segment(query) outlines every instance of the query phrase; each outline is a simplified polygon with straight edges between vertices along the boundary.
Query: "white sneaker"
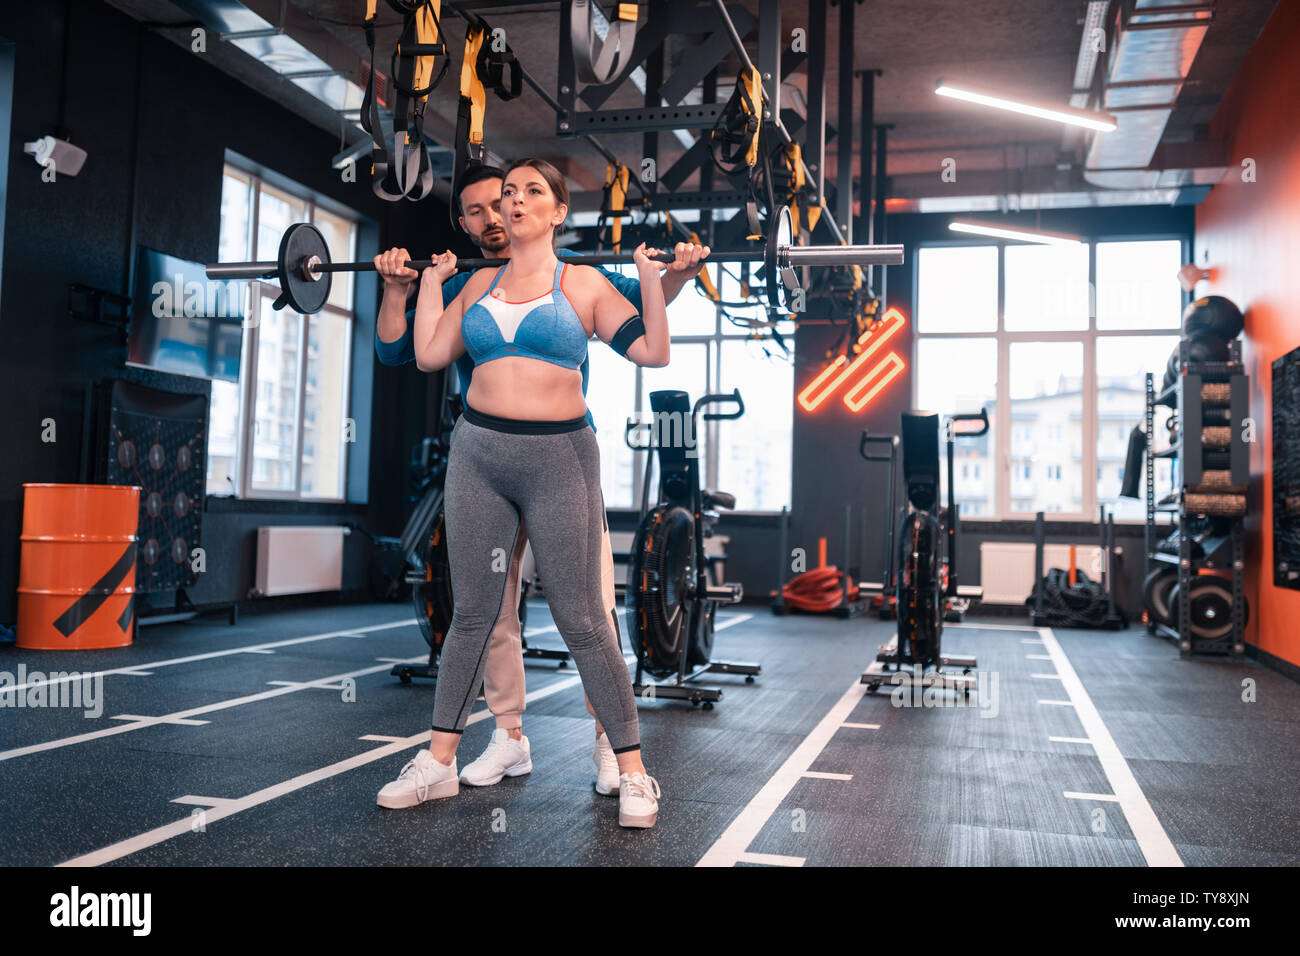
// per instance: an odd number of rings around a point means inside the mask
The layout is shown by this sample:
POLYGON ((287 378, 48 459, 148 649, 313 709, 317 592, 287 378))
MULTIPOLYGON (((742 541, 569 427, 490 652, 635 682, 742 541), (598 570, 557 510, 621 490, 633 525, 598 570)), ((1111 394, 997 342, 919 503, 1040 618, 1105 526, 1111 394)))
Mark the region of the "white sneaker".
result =
POLYGON ((511 740, 508 730, 497 728, 483 754, 461 772, 460 781, 472 786, 489 786, 500 782, 504 776, 514 777, 531 772, 530 745, 526 735, 520 740, 511 740))
POLYGON ((620 775, 619 802, 619 825, 625 827, 651 828, 656 824, 658 808, 658 799, 661 795, 659 786, 654 778, 641 773, 620 775))
POLYGON ((413 807, 427 800, 456 796, 458 792, 458 780, 455 757, 449 766, 439 763, 427 749, 421 749, 414 758, 403 767, 398 779, 385 785, 378 794, 377 802, 379 806, 396 809, 413 807))
POLYGON ((597 776, 595 787, 598 794, 609 796, 618 794, 620 787, 620 774, 616 757, 606 735, 602 733, 597 737, 593 757, 597 770, 597 776))

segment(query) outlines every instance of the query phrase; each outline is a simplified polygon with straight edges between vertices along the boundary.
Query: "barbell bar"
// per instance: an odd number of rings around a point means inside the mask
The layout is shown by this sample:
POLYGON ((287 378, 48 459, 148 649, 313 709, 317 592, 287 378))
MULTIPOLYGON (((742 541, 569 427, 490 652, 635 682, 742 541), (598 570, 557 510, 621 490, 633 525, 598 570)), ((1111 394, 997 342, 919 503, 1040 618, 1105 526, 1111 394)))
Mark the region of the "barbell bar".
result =
MULTIPOLYGON (((273 307, 277 309, 289 306, 303 315, 318 312, 329 297, 332 273, 375 271, 374 262, 332 262, 323 235, 309 223, 294 223, 283 234, 277 260, 213 264, 206 267, 208 279, 229 280, 279 278, 282 290, 273 307)), ((788 309, 787 296, 802 288, 796 270, 806 267, 897 265, 904 263, 902 244, 802 246, 793 245, 789 208, 782 207, 777 216, 776 228, 769 232, 764 248, 712 253, 708 261, 763 263, 770 304, 777 309, 788 309)), ((634 260, 630 251, 574 255, 565 259, 576 265, 631 264, 634 260)), ((467 258, 457 260, 457 272, 505 266, 509 259, 467 258)), ((407 261, 406 267, 417 271, 433 266, 430 258, 407 261)), ((674 261, 673 252, 663 251, 649 257, 664 264, 674 261)))

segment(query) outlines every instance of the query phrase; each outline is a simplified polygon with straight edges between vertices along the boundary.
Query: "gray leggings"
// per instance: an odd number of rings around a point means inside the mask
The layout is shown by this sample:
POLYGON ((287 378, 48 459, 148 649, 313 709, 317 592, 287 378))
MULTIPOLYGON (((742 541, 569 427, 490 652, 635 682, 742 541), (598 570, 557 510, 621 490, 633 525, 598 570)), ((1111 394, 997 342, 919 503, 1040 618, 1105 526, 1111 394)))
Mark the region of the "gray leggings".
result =
POLYGON ((441 652, 433 718, 434 731, 461 733, 482 685, 491 633, 504 601, 511 559, 522 516, 555 623, 576 664, 588 697, 615 753, 640 748, 636 702, 618 638, 616 613, 602 599, 602 547, 605 516, 600 482, 597 439, 584 419, 562 422, 520 422, 483 415, 467 408, 453 430, 445 486, 447 540, 454 598, 454 616, 441 652))

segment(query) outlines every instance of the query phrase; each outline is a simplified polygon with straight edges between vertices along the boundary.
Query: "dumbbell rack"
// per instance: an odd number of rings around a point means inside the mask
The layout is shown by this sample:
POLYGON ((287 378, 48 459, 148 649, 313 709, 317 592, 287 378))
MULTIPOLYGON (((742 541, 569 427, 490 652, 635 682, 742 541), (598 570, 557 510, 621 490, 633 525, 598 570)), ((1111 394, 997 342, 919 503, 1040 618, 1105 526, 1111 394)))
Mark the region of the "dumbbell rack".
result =
POLYGON ((1225 505, 1236 495, 1228 489, 1242 489, 1242 499, 1249 479, 1248 445, 1241 437, 1249 406, 1249 378, 1242 371, 1240 340, 1231 341, 1228 361, 1188 362, 1186 341, 1180 343, 1180 374, 1174 383, 1157 395, 1152 374, 1145 375, 1145 423, 1147 446, 1145 459, 1146 515, 1145 534, 1146 574, 1163 564, 1174 564, 1178 571, 1178 601, 1172 610, 1178 628, 1149 619, 1147 633, 1172 639, 1185 659, 1194 654, 1208 654, 1240 659, 1244 652, 1245 605, 1244 586, 1244 513, 1211 515, 1230 518, 1227 546, 1210 546, 1198 557, 1193 550, 1193 536, 1186 532, 1188 515, 1204 514, 1200 507, 1225 505), (1231 572, 1230 628, 1224 635, 1212 638, 1197 635, 1192 628, 1191 585, 1202 568, 1225 569, 1231 572), (1207 428, 1220 428, 1225 409, 1227 413, 1228 446, 1208 446, 1227 454, 1229 468, 1215 470, 1214 480, 1222 481, 1226 471, 1228 487, 1207 489, 1204 456, 1207 428), (1178 422, 1168 449, 1154 451, 1155 408, 1158 404, 1175 408, 1178 422), (1169 512, 1179 533, 1179 553, 1177 557, 1156 549, 1156 514, 1169 512), (1164 503, 1156 503, 1155 458, 1174 459, 1174 500, 1164 503), (1227 400, 1223 400, 1223 385, 1227 385, 1227 400), (1210 416, 1217 424, 1205 423, 1210 416))

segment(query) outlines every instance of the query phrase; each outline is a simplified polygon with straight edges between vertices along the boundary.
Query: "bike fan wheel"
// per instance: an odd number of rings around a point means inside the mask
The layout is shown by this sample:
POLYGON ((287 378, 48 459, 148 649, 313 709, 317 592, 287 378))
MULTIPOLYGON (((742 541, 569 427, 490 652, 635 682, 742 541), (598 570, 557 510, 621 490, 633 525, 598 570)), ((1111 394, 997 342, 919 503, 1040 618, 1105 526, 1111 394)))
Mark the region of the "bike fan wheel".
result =
POLYGON ((700 615, 700 619, 687 649, 687 665, 692 668, 707 666, 711 662, 713 652, 716 605, 711 602, 707 602, 705 611, 700 615))
POLYGON ((628 592, 635 592, 635 611, 639 639, 635 641, 635 650, 643 668, 656 677, 666 677, 678 671, 681 656, 685 651, 687 628, 694 581, 694 521, 690 511, 679 506, 660 506, 649 513, 638 535, 635 575, 628 592))
POLYGON ((432 529, 422 555, 424 574, 423 579, 413 586, 412 597, 417 620, 426 641, 435 654, 439 653, 451 624, 454 608, 443 512, 439 511, 434 519, 432 529))
POLYGON ((900 538, 900 569, 898 593, 898 651, 904 660, 924 666, 938 662, 945 604, 943 575, 937 554, 942 531, 933 515, 918 511, 910 514, 905 521, 900 538))

